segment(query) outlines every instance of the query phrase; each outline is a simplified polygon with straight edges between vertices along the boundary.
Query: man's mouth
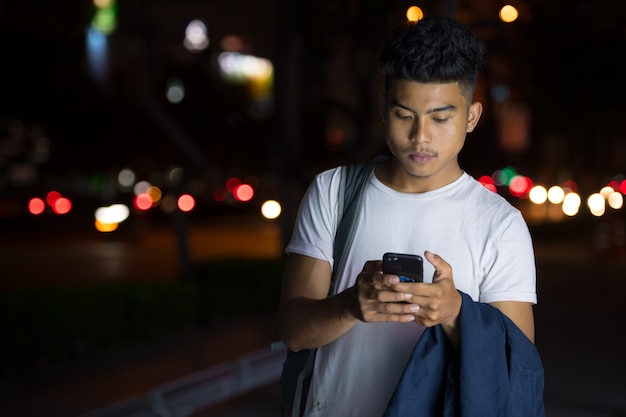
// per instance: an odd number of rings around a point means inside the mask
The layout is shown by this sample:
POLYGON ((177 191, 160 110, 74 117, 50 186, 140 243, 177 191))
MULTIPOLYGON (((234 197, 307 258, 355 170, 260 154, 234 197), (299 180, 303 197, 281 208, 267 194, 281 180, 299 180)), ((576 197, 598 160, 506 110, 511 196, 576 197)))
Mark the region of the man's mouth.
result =
POLYGON ((429 161, 434 158, 438 157, 438 153, 436 151, 432 151, 427 151, 411 152, 410 151, 409 156, 414 162, 419 163, 425 163, 429 161))

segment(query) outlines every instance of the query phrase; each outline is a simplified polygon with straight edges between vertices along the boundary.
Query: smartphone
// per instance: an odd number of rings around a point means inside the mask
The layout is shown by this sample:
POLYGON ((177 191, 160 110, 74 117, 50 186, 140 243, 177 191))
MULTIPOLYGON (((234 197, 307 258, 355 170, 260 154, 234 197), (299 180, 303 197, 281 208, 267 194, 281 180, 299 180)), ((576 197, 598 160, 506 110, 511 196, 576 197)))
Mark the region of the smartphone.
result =
POLYGON ((390 274, 399 276, 401 282, 423 282, 423 261, 422 257, 418 255, 394 253, 385 253, 383 256, 383 274, 390 274))

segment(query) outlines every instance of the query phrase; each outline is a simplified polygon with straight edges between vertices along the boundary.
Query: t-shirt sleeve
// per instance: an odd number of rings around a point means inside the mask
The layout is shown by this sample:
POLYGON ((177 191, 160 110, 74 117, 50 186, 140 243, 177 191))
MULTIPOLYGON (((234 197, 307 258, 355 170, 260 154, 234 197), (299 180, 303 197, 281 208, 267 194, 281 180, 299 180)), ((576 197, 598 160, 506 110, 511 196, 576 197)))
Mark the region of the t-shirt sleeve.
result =
POLYGON ((537 303, 536 288, 536 272, 534 252, 531 237, 527 226, 520 213, 517 212, 502 223, 490 244, 491 254, 488 258, 488 267, 480 289, 480 301, 488 303, 498 301, 517 301, 537 303))
POLYGON ((317 175, 307 190, 300 204, 294 228, 291 239, 286 248, 286 253, 291 254, 295 253, 327 261, 333 266, 333 247, 337 220, 336 216, 338 187, 340 178, 339 169, 333 169, 317 175))

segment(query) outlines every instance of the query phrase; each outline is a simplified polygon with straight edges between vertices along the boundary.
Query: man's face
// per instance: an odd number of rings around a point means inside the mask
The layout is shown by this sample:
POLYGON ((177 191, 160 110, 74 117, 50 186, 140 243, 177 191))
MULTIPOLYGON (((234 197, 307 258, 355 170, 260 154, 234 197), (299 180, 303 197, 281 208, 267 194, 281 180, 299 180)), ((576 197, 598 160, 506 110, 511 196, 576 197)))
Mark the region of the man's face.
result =
POLYGON ((423 192, 439 188, 456 180, 462 173, 458 163, 458 155, 464 144, 466 133, 474 128, 480 117, 482 106, 477 102, 468 107, 466 98, 461 92, 457 83, 428 84, 405 80, 393 80, 386 94, 384 111, 386 141, 397 162, 394 166, 390 185, 399 191, 410 192, 423 192))

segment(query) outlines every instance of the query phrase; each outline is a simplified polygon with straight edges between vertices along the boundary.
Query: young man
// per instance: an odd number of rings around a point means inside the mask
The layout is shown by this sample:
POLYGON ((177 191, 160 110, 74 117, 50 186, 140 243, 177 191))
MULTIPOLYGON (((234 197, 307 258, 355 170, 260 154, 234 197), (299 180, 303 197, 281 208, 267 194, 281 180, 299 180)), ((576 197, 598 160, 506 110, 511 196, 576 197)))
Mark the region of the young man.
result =
POLYGON ((291 351, 317 348, 313 377, 304 412, 304 416, 382 416, 416 344, 426 327, 440 325, 451 344, 458 347, 460 340, 458 320, 464 292, 476 303, 489 303, 511 319, 532 342, 534 338, 533 305, 536 301, 534 254, 528 228, 519 212, 496 193, 489 191, 463 171, 458 161, 467 133, 475 129, 482 112, 482 104, 472 101, 479 69, 483 61, 484 45, 466 28, 449 18, 427 18, 397 28, 384 46, 380 56, 385 80, 383 115, 386 141, 392 156, 378 163, 366 184, 363 207, 357 218, 356 234, 347 254, 346 268, 339 274, 336 294, 328 296, 333 266, 333 246, 337 223, 338 190, 343 167, 333 169, 317 175, 302 201, 292 239, 286 250, 288 254, 281 299, 280 330, 283 341, 291 351), (424 283, 401 283, 398 276, 383 274, 381 257, 386 252, 424 254, 424 283))

